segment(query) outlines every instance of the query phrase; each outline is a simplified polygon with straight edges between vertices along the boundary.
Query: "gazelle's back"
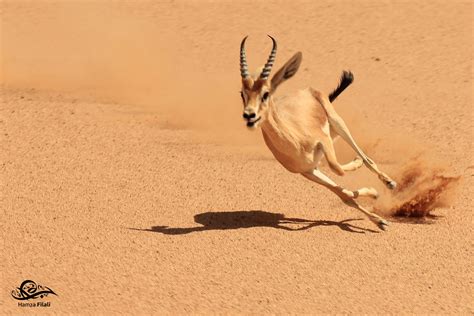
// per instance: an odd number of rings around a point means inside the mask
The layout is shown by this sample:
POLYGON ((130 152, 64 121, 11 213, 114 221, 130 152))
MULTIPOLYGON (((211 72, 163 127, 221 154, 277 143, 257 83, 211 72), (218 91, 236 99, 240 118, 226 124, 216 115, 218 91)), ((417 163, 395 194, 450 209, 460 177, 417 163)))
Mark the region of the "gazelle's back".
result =
POLYGON ((309 88, 308 89, 300 90, 292 94, 275 99, 275 110, 279 118, 289 130, 297 136, 312 142, 320 140, 321 135, 321 130, 328 127, 328 119, 325 111, 319 100, 315 98, 313 89, 309 88))

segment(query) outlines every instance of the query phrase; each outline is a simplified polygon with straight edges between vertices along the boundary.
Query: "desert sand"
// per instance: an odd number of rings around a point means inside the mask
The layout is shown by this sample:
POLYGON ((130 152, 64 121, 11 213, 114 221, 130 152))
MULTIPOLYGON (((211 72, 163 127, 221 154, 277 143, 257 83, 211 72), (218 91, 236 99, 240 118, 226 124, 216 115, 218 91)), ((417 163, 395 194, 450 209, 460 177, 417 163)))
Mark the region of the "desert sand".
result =
MULTIPOLYGON (((0 314, 207 314, 276 314, 301 313, 408 314, 415 313, 474 314, 472 261, 473 151, 472 63, 473 57, 473 8, 471 2, 435 1, 238 1, 11 1, 1 1, 0 143, 1 181, 0 314), (336 181, 351 189, 374 185, 381 193, 379 201, 361 200, 361 204, 374 208, 392 223, 384 233, 360 213, 346 206, 326 189, 284 169, 265 146, 260 131, 248 131, 241 117, 239 59, 239 41, 248 34, 247 54, 251 70, 264 63, 271 46, 267 33, 278 39, 277 68, 297 51, 303 52, 303 64, 296 76, 279 88, 278 95, 311 86, 327 93, 336 87, 343 68, 352 70, 355 82, 334 103, 363 149, 390 175, 402 183, 404 169, 426 175, 423 184, 413 182, 407 192, 417 195, 422 185, 433 185, 435 177, 458 177, 455 189, 444 192, 426 219, 403 219, 392 216, 400 201, 364 168, 340 178, 323 165, 322 169, 336 181), (36 301, 51 302, 49 307, 19 307, 11 293, 29 278, 57 293, 36 301)), ((339 161, 348 162, 355 155, 341 140, 337 145, 339 161)))

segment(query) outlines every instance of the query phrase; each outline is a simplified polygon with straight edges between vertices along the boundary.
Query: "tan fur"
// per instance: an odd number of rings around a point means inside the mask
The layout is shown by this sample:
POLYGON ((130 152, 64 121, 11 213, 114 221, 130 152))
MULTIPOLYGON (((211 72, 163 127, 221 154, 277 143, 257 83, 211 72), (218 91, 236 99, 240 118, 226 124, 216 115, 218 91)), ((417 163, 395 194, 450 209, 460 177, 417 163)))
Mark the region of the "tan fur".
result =
POLYGON ((266 143, 276 158, 285 168, 291 172, 300 173, 316 168, 318 162, 314 158, 314 150, 317 144, 329 136, 320 128, 328 123, 326 112, 319 102, 313 97, 309 89, 299 91, 299 92, 293 95, 282 98, 276 102, 271 102, 265 118, 261 125, 264 138, 266 143))
POLYGON ((367 196, 375 198, 379 195, 374 188, 362 188, 355 191, 351 191, 339 186, 318 169, 320 159, 324 155, 332 171, 341 177, 347 171, 354 171, 364 164, 380 178, 389 188, 393 189, 396 183, 384 173, 380 171, 374 162, 358 147, 343 120, 336 112, 327 95, 317 90, 310 88, 299 91, 293 94, 273 99, 273 93, 280 84, 294 75, 298 69, 302 58, 301 53, 296 53, 276 74, 271 81, 258 79, 258 75, 242 79, 242 92, 244 99, 244 115, 250 128, 261 126, 264 141, 275 157, 288 171, 301 174, 307 178, 326 187, 339 196, 344 203, 363 212, 382 229, 388 224, 384 219, 360 206, 355 200, 360 196, 367 196), (361 156, 348 164, 342 165, 338 162, 332 140, 339 135, 361 156))

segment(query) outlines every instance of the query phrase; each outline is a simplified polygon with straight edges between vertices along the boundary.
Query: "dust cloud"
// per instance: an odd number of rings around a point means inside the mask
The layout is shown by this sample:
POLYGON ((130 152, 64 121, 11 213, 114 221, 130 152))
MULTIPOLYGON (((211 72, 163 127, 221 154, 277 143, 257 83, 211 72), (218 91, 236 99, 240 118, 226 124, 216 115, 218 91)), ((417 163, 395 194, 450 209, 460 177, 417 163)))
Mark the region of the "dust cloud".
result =
POLYGON ((437 217, 431 213, 436 207, 448 207, 453 200, 460 177, 454 176, 448 176, 445 169, 423 160, 419 160, 412 163, 403 168, 400 174, 397 188, 391 194, 385 195, 377 203, 376 208, 389 215, 400 218, 426 219, 437 217))
POLYGON ((6 1, 2 6, 1 36, 2 64, 0 75, 0 84, 9 88, 32 89, 64 93, 92 102, 128 104, 143 112, 158 113, 163 127, 174 129, 189 128, 199 130, 218 139, 231 135, 233 141, 240 140, 238 131, 245 131, 245 126, 240 119, 241 109, 239 90, 238 61, 236 53, 232 61, 236 69, 232 74, 212 68, 212 61, 196 60, 191 50, 199 49, 196 44, 192 45, 184 27, 180 27, 175 19, 171 19, 157 7, 151 13, 141 12, 135 13, 133 3, 121 2, 64 2, 6 1))

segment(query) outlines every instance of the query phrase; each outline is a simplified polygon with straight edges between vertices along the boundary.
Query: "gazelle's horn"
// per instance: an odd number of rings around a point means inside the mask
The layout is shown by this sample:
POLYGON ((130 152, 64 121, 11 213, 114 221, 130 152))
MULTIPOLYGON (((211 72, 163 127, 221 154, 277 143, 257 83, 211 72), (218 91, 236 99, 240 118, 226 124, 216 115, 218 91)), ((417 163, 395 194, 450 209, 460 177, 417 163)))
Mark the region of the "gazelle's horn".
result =
POLYGON ((243 38, 243 39, 240 46, 240 67, 241 77, 244 79, 248 77, 249 77, 248 68, 246 57, 245 48, 245 42, 248 36, 247 36, 243 38))
POLYGON ((275 60, 277 48, 277 44, 275 39, 272 36, 268 35, 271 39, 273 43, 272 51, 271 52, 266 64, 265 65, 260 76, 260 77, 262 80, 266 80, 268 77, 270 73, 275 60))

